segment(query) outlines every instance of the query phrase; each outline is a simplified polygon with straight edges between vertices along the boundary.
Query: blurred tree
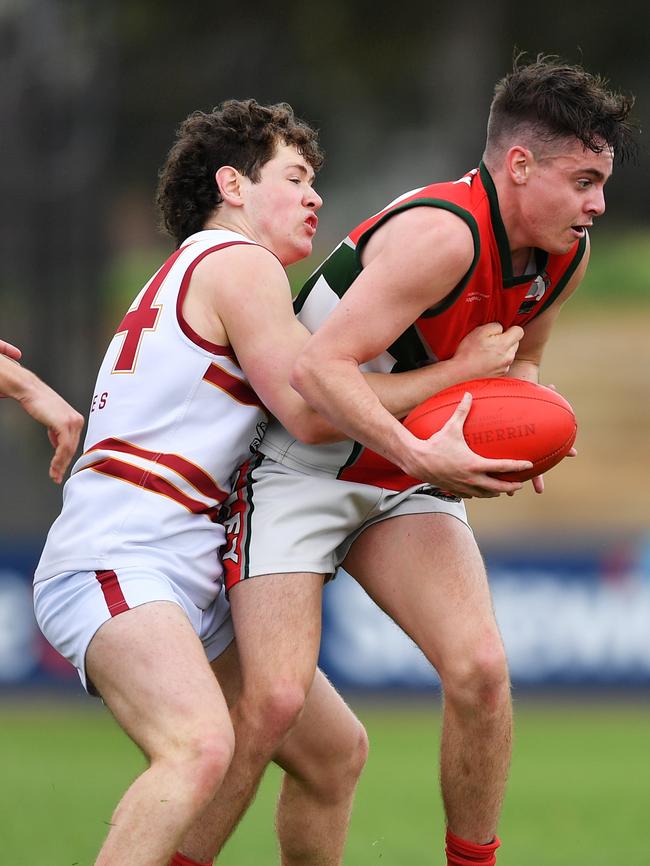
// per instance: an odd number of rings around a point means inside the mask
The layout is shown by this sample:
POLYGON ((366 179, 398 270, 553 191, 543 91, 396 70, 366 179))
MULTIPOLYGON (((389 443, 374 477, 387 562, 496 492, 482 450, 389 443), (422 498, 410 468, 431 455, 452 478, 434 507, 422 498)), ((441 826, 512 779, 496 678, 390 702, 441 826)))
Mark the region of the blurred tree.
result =
POLYGON ((22 345, 27 363, 78 404, 85 406, 89 395, 78 373, 98 356, 94 342, 98 332, 97 299, 105 265, 104 216, 108 191, 105 165, 113 142, 114 110, 113 38, 110 2, 91 9, 83 0, 27 0, 5 4, 0 15, 0 33, 3 42, 0 105, 6 129, 1 146, 0 202, 3 230, 0 234, 0 253, 4 267, 2 279, 3 301, 18 313, 7 336, 22 345))
MULTIPOLYGON (((89 400, 89 371, 95 368, 101 348, 98 344, 101 311, 97 306, 106 258, 104 219, 109 189, 106 166, 113 139, 114 115, 114 34, 110 1, 91 7, 81 0, 6 0, 0 7, 0 107, 4 129, 0 146, 0 259, 3 265, 0 280, 0 333, 23 348, 23 361, 84 412, 89 400)), ((0 454, 5 482, 15 495, 7 498, 1 524, 11 532, 23 497, 30 505, 23 515, 42 523, 41 513, 58 500, 58 491, 50 485, 37 497, 33 492, 43 485, 43 466, 29 458, 37 442, 42 452, 50 449, 46 437, 27 418, 17 420, 18 442, 1 437, 0 454)))
MULTIPOLYGON (((649 118, 650 88, 648 61, 650 8, 638 0, 626 0, 623 10, 599 0, 584 6, 549 0, 541 7, 501 0, 482 5, 472 0, 403 0, 398 5, 366 0, 335 0, 311 5, 293 0, 274 6, 254 0, 241 4, 159 0, 0 0, 0 108, 4 122, 0 145, 0 261, 0 334, 23 346, 26 362, 84 411, 99 358, 113 323, 103 324, 105 270, 134 246, 165 244, 155 234, 153 200, 157 174, 180 120, 197 108, 208 110, 225 98, 253 96, 262 102, 289 101, 300 115, 318 126, 329 159, 317 183, 326 200, 319 231, 320 252, 339 239, 341 232, 404 190, 430 181, 457 176, 480 159, 493 83, 510 69, 514 45, 531 53, 556 53, 583 64, 637 95, 639 117, 649 118)), ((624 221, 647 224, 648 159, 645 153, 640 167, 618 170, 608 192, 609 215, 599 234, 624 221)), ((0 458, 9 483, 42 508, 32 519, 39 525, 56 497, 49 487, 42 502, 42 478, 30 468, 30 447, 16 444, 14 435, 0 437, 0 458)), ((129 275, 119 301, 120 308, 147 274, 131 266, 113 271, 129 275)), ((21 521, 7 505, 0 517, 7 527, 21 521)))

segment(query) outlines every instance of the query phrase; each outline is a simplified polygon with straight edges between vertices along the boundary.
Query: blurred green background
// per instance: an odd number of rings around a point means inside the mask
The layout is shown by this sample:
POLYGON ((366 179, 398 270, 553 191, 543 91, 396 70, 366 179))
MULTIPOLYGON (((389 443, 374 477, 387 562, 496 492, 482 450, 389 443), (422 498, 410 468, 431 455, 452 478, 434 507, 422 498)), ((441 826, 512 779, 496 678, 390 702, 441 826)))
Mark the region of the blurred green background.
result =
MULTIPOLYGON (((408 188, 459 176, 479 161, 493 83, 509 70, 515 46, 530 53, 555 53, 605 75, 615 87, 637 94, 637 119, 650 127, 650 6, 636 2, 520 4, 512 0, 368 2, 207 4, 196 0, 0 0, 0 215, 0 336, 22 346, 25 362, 85 413, 104 348, 132 297, 171 248, 157 229, 153 201, 157 173, 179 122, 195 108, 207 110, 225 98, 253 96, 262 102, 286 101, 319 128, 328 159, 316 185, 325 199, 314 256, 291 274, 295 286, 354 224, 408 188)), ((480 543, 554 545, 630 543, 649 537, 650 430, 650 175, 647 143, 642 135, 639 165, 618 167, 607 189, 609 211, 592 232, 592 262, 584 285, 563 313, 545 360, 544 381, 555 384, 573 403, 579 419, 579 457, 549 477, 544 497, 527 491, 512 499, 470 505, 480 543)), ((644 818, 650 799, 650 703, 643 692, 632 701, 617 693, 584 697, 577 703, 518 699, 515 757, 503 822, 500 866, 646 866, 650 864, 644 818)), ((119 794, 142 765, 140 756, 101 709, 89 701, 63 704, 53 698, 7 701, 0 707, 0 842, 2 861, 17 866, 71 866, 91 863, 119 794)), ((369 729, 372 755, 359 792, 346 863, 417 866, 441 861, 442 814, 436 791, 438 707, 407 700, 376 705, 350 696, 369 729)), ((60 490, 46 479, 50 450, 45 433, 9 400, 0 404, 0 543, 39 545, 60 506, 60 490)), ((220 862, 224 866, 272 863, 272 813, 278 775, 271 771, 252 811, 220 862)))
MULTIPOLYGON (((314 256, 293 275, 296 284, 357 222, 403 191, 425 183, 459 176, 480 160, 493 84, 509 70, 514 49, 559 54, 607 77, 614 87, 637 95, 637 118, 647 129, 650 115, 650 11, 642 2, 568 4, 551 0, 540 7, 501 0, 492 3, 410 0, 399 3, 334 0, 320 4, 234 4, 160 0, 4 0, 0 4, 0 106, 4 126, 0 141, 0 334, 22 346, 25 362, 85 412, 89 406, 96 369, 106 344, 128 303, 171 247, 157 230, 153 201, 157 173, 180 121, 195 108, 207 110, 225 98, 253 96, 263 102, 286 100, 319 129, 328 158, 317 185, 325 200, 314 256)), ((650 322, 650 236, 648 147, 643 138, 639 165, 618 168, 608 188, 608 213, 593 230, 593 263, 582 290, 562 318, 567 336, 549 347, 548 363, 554 382, 576 404, 581 422, 581 462, 587 477, 605 472, 599 490, 623 490, 632 499, 623 516, 614 508, 607 518, 614 532, 647 525, 647 498, 635 480, 650 468, 646 448, 640 452, 628 415, 616 426, 620 397, 648 422, 647 327, 650 322), (602 416, 582 395, 597 387, 602 416), (624 451, 626 464, 617 472, 616 456, 624 451), (606 438, 590 438, 603 422, 606 438)), ((0 459, 7 491, 0 506, 1 531, 15 539, 44 533, 59 508, 59 490, 43 481, 50 447, 43 431, 6 403, 0 414, 0 459)), ((559 493, 525 505, 522 518, 550 528, 571 526, 589 532, 577 492, 562 506, 567 491, 560 481, 559 493)), ((482 508, 473 520, 490 535, 498 532, 503 517, 483 517, 482 508)), ((582 485, 565 472, 567 489, 582 485)))

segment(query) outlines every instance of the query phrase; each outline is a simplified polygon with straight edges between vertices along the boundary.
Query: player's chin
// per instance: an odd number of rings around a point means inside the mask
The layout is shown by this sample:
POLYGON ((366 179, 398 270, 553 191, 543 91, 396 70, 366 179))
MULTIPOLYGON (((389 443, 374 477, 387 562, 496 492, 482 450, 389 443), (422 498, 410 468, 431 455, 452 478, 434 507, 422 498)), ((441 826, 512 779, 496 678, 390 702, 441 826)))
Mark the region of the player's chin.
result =
POLYGON ((585 235, 585 230, 581 227, 571 227, 567 232, 563 233, 562 237, 558 239, 555 249, 547 250, 552 254, 559 255, 563 255, 570 251, 576 242, 582 239, 585 235))
POLYGON ((547 241, 544 246, 540 248, 550 255, 559 256, 566 255, 572 248, 576 240, 567 241, 565 237, 560 240, 556 239, 547 241))
POLYGON ((291 245, 291 247, 287 249, 281 259, 284 265, 289 265, 299 261, 311 255, 312 251, 312 242, 311 238, 305 238, 291 245))

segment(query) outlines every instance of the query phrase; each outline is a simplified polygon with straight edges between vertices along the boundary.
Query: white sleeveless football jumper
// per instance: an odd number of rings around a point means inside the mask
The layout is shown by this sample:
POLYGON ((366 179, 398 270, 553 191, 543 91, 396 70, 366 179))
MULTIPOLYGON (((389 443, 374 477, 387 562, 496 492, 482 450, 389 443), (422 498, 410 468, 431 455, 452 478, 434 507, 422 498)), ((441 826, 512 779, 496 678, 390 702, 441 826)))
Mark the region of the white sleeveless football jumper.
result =
POLYGON ((202 259, 234 244, 251 244, 251 240, 230 231, 206 230, 189 237, 141 290, 120 324, 101 365, 91 404, 84 450, 64 488, 62 512, 50 530, 35 576, 35 605, 38 622, 50 642, 76 665, 84 681, 83 660, 91 636, 110 616, 147 601, 170 600, 183 605, 212 658, 222 651, 232 638, 228 606, 224 594, 219 549, 226 537, 218 513, 230 490, 232 473, 258 446, 268 416, 239 367, 231 347, 212 344, 195 333, 182 316, 182 307, 193 271, 202 259))

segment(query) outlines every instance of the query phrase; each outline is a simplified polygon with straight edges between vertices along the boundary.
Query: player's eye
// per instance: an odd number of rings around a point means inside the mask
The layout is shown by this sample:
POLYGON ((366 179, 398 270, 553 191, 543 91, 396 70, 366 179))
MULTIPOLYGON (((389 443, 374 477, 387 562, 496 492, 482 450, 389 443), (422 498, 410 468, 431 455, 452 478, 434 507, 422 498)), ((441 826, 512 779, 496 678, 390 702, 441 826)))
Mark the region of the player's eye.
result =
POLYGON ((592 185, 592 181, 587 179, 581 179, 577 181, 577 184, 579 189, 587 189, 592 185))

